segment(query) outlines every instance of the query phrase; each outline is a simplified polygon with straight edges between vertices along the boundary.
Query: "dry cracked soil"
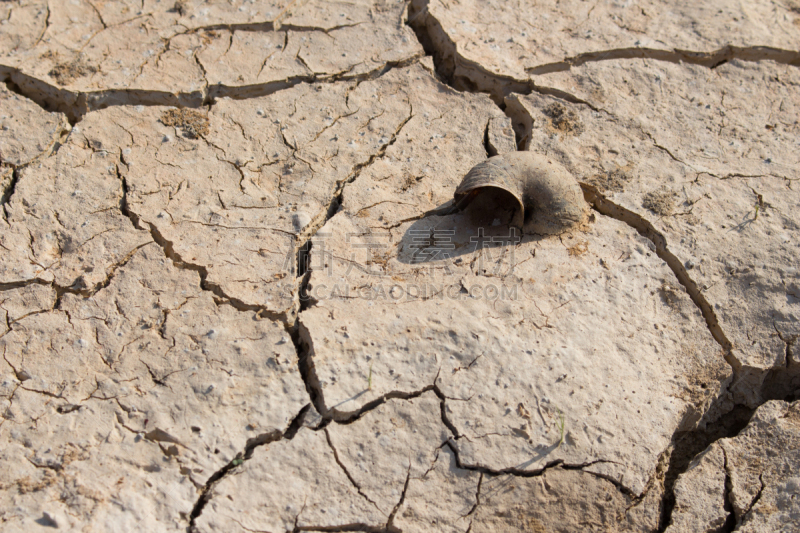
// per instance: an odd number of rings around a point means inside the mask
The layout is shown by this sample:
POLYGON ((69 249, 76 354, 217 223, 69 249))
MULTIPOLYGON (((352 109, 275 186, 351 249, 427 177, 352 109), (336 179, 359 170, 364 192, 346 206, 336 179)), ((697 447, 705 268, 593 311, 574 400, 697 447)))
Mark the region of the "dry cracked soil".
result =
POLYGON ((2 0, 0 8, 0 523, 2 531, 377 532, 800 532, 800 15, 798 0, 680 2, 437 0, 2 0), (489 157, 528 150, 564 167, 579 183, 586 220, 553 236, 521 232, 507 197, 484 193, 465 208, 451 209, 454 191, 469 170, 489 157))

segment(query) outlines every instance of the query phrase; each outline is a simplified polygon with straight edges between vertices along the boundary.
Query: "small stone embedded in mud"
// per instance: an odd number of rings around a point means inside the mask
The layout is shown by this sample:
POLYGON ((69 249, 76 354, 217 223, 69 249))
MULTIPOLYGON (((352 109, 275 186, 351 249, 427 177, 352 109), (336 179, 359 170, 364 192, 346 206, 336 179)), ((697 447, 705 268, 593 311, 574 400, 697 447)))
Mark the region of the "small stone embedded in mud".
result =
POLYGON ((170 109, 163 112, 160 119, 164 125, 180 128, 184 136, 191 139, 195 139, 209 134, 209 120, 206 114, 194 109, 188 108, 180 108, 178 109, 170 109))

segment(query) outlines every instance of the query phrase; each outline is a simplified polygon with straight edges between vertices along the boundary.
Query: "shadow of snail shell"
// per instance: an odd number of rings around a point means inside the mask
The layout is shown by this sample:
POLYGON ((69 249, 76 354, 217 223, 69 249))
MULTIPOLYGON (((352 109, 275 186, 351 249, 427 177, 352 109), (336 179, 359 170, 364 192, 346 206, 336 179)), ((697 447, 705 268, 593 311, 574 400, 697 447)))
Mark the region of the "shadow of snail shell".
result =
POLYGON ((587 212, 587 206, 577 180, 563 166, 544 155, 531 152, 512 152, 490 158, 472 168, 455 191, 453 204, 462 209, 474 200, 480 197, 480 193, 488 188, 500 189, 511 194, 516 201, 517 209, 512 224, 522 228, 524 234, 558 234, 584 222, 587 212))

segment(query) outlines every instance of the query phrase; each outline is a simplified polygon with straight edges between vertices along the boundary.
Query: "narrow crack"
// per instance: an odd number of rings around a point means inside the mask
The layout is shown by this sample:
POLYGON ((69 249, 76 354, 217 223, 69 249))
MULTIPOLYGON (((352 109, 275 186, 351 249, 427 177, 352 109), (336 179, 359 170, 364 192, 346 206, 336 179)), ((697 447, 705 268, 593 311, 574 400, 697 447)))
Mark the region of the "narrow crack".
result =
MULTIPOLYGON (((609 463, 614 462, 609 460, 599 459, 578 464, 565 463, 562 459, 557 459, 549 462, 540 468, 529 470, 525 470, 514 467, 510 467, 502 469, 495 469, 482 465, 471 465, 463 462, 455 440, 451 438, 445 443, 455 456, 456 464, 459 469, 477 472, 492 476, 509 475, 517 477, 538 477, 544 474, 548 470, 555 468, 560 468, 566 470, 580 470, 596 464, 609 463)), ((584 472, 588 474, 599 476, 599 474, 588 472, 584 472)), ((613 483, 619 487, 622 487, 617 481, 613 483)), ((627 488, 623 487, 625 491, 631 492, 627 488)), ((609 478, 603 478, 612 481, 609 478)))
POLYGON ((651 59, 665 62, 694 64, 713 69, 735 59, 754 62, 765 60, 796 66, 800 65, 800 52, 796 51, 764 46, 742 47, 728 45, 720 49, 712 52, 700 52, 676 49, 668 50, 635 47, 614 49, 585 53, 557 62, 526 68, 526 73, 533 76, 558 72, 566 71, 586 63, 622 59, 651 59))
MULTIPOLYGON (((686 432, 678 432, 673 435, 667 470, 664 477, 664 492, 661 502, 661 513, 658 532, 663 533, 670 524, 676 501, 674 489, 679 476, 687 471, 692 460, 719 439, 736 437, 747 425, 756 410, 742 405, 736 405, 731 410, 716 418, 699 424, 696 429, 686 432)), ((711 407, 707 412, 714 412, 711 407)), ((723 394, 720 399, 727 395, 723 394)))
POLYGON ((796 335, 789 335, 785 336, 773 321, 773 329, 775 330, 778 337, 785 345, 785 366, 788 371, 795 364, 793 351, 798 339, 800 336, 796 335))
POLYGON ((53 282, 52 285, 56 291, 56 304, 53 308, 58 308, 61 299, 64 294, 70 294, 82 296, 85 300, 91 297, 101 290, 109 286, 113 279, 118 269, 124 267, 140 249, 152 243, 152 240, 136 246, 131 250, 119 261, 108 267, 105 278, 99 283, 89 288, 80 288, 81 281, 80 277, 71 287, 62 287, 53 282))
POLYGON ((366 403, 357 410, 349 412, 345 412, 332 408, 325 414, 337 423, 346 425, 354 423, 367 413, 375 409, 390 400, 396 399, 407 400, 416 398, 427 392, 434 390, 434 385, 429 385, 419 390, 410 392, 398 391, 392 391, 382 395, 379 397, 366 403))
POLYGON ((101 13, 98 8, 94 5, 94 3, 88 0, 86 0, 86 2, 91 8, 92 9, 99 20, 104 30, 108 29, 109 26, 107 24, 104 20, 101 13))
POLYGON ((689 275, 684 265, 668 248, 666 238, 644 217, 610 201, 592 185, 581 183, 585 199, 598 212, 627 224, 653 243, 656 249, 656 253, 669 267, 700 311, 713 338, 722 348, 725 359, 736 373, 740 371, 742 366, 732 353, 733 347, 721 327, 713 309, 694 280, 689 275))
MULTIPOLYGON (((756 505, 760 500, 766 487, 766 484, 763 478, 763 472, 759 474, 759 479, 760 487, 757 493, 748 506, 747 510, 743 513, 741 517, 738 521, 739 524, 744 524, 744 523, 750 515, 756 505)), ((728 499, 726 496, 726 501, 728 499)), ((726 460, 727 462, 727 455, 726 460)))
MULTIPOLYGON (((659 454, 656 463, 654 471, 648 480, 641 494, 639 495, 634 495, 625 511, 627 517, 631 511, 647 501, 647 497, 651 490, 656 490, 663 489, 664 479, 668 465, 672 450, 672 446, 669 446, 659 454)), ((660 512, 664 505, 659 505, 660 512)))
POLYGON ((176 267, 197 272, 200 277, 200 285, 203 290, 213 293, 217 298, 219 303, 226 303, 240 311, 255 311, 259 316, 268 318, 278 321, 285 321, 285 313, 277 313, 265 307, 246 303, 239 299, 227 295, 219 285, 208 280, 209 274, 207 267, 187 262, 183 259, 179 253, 174 250, 174 243, 165 238, 155 225, 149 222, 146 222, 153 240, 162 248, 167 258, 171 260, 176 267))
POLYGON ((136 229, 149 231, 153 241, 161 247, 166 257, 178 268, 197 272, 200 278, 200 286, 202 290, 212 292, 216 297, 217 303, 226 303, 240 311, 255 311, 259 316, 282 322, 286 322, 286 313, 277 313, 265 307, 251 304, 227 295, 219 285, 208 280, 209 273, 207 267, 184 261, 180 254, 174 250, 174 243, 165 238, 156 226, 150 222, 144 221, 131 209, 128 200, 129 187, 126 179, 117 166, 117 175, 121 182, 123 191, 119 207, 121 211, 131 222, 136 229), (146 228, 142 224, 146 224, 146 228))
MULTIPOLYGON (((116 173, 117 177, 120 181, 122 194, 120 198, 119 208, 123 215, 128 218, 135 229, 143 230, 139 222, 139 218, 131 209, 128 201, 129 187, 125 177, 120 170, 119 165, 116 165, 116 173)), ((123 162, 121 158, 119 162, 123 162)))
POLYGON ((251 458, 256 448, 284 439, 289 441, 294 437, 301 426, 304 418, 311 406, 308 404, 302 408, 292 420, 284 431, 274 430, 246 440, 245 448, 226 464, 209 477, 201 490, 201 493, 191 511, 187 533, 197 532, 196 521, 201 515, 205 507, 212 497, 211 493, 214 487, 233 470, 251 458))
MULTIPOLYGON (((189 92, 173 92, 151 89, 109 89, 94 91, 74 91, 53 86, 45 81, 27 74, 14 67, 3 67, 5 74, 1 81, 5 81, 11 90, 32 101, 48 111, 59 111, 66 115, 70 124, 74 125, 90 112, 114 106, 171 106, 184 108, 197 108, 213 105, 216 100, 223 97, 240 100, 267 96, 302 83, 335 83, 345 81, 368 81, 376 79, 396 68, 403 68, 415 63, 421 58, 423 54, 417 54, 401 60, 386 62, 367 72, 356 74, 346 72, 323 75, 312 74, 292 76, 285 79, 240 86, 231 86, 223 84, 208 85, 207 80, 203 89, 189 92)), ((199 68, 204 68, 196 57, 199 68)))
POLYGON ((722 448, 725 475, 724 484, 724 503, 723 507, 727 514, 726 520, 720 529, 720 533, 732 533, 735 529, 737 524, 737 520, 732 500, 733 484, 729 464, 727 452, 723 446, 722 448))
POLYGON ((298 366, 301 377, 305 385, 308 394, 314 407, 321 416, 325 417, 327 410, 325 403, 321 385, 317 376, 312 357, 313 350, 310 335, 305 327, 295 317, 295 321, 290 327, 287 323, 286 328, 294 344, 298 359, 298 366))
MULTIPOLYGON (((481 472, 479 475, 475 496, 475 503, 465 516, 464 514, 462 518, 473 515, 477 510, 481 503, 481 493, 482 485, 484 477, 484 473, 481 472)), ((470 528, 471 530, 471 523, 470 528)))
POLYGON ((492 156, 498 155, 496 148, 491 144, 490 140, 489 129, 490 131, 491 118, 488 118, 486 124, 484 128, 484 132, 483 143, 487 158, 494 157, 492 156))
POLYGON ((356 165, 347 177, 337 184, 329 204, 305 227, 297 238, 295 251, 296 261, 297 284, 292 321, 284 320, 285 327, 292 339, 298 358, 298 368, 312 402, 317 411, 327 420, 337 417, 360 416, 359 413, 343 415, 327 408, 319 379, 316 372, 313 360, 313 342, 310 332, 300 321, 299 313, 314 304, 307 298, 307 288, 311 275, 309 260, 313 237, 336 213, 342 202, 345 187, 357 179, 362 171, 384 156, 387 149, 395 143, 401 131, 413 116, 413 107, 410 106, 409 115, 399 124, 391 138, 364 162, 356 165))
POLYGON ((382 526, 372 526, 362 523, 353 523, 355 524, 350 524, 331 526, 299 526, 294 529, 292 533, 297 533, 305 531, 314 532, 324 532, 337 533, 352 532, 375 533, 397 533, 398 529, 388 530, 382 526))
POLYGON ((683 161, 676 156, 667 148, 659 144, 649 131, 642 131, 650 140, 654 146, 661 151, 665 153, 673 160, 687 167, 692 169, 693 171, 697 172, 695 168, 691 165, 683 161))
POLYGON ((36 42, 34 46, 38 46, 42 41, 49 28, 50 28, 51 22, 50 20, 51 14, 50 4, 48 0, 45 4, 46 11, 45 22, 44 27, 41 32, 38 36, 36 42))
MULTIPOLYGON (((79 296, 85 299, 90 298, 103 289, 109 286, 115 276, 118 269, 124 267, 140 249, 152 243, 154 241, 149 241, 136 246, 117 262, 109 266, 104 279, 100 282, 90 287, 82 287, 80 278, 71 286, 62 286, 52 281, 47 281, 37 278, 21 281, 0 283, 0 292, 22 288, 34 285, 50 286, 54 289, 56 294, 52 308, 47 310, 30 313, 22 317, 60 308, 61 301, 64 295, 69 294, 79 296)), ((10 323, 13 324, 19 320, 19 318, 10 323)))
POLYGON ((433 57, 437 74, 450 86, 461 91, 488 93, 502 109, 505 97, 512 93, 527 95, 533 92, 555 96, 571 102, 588 105, 597 111, 591 104, 561 90, 536 84, 532 79, 539 75, 564 71, 584 63, 616 59, 645 58, 676 63, 684 62, 714 68, 733 59, 748 61, 768 60, 795 66, 800 65, 800 52, 764 46, 746 47, 727 46, 712 53, 678 50, 660 50, 645 48, 623 48, 584 53, 558 62, 527 68, 528 79, 521 79, 493 72, 459 53, 457 44, 452 40, 439 20, 429 13, 429 0, 412 0, 408 9, 408 24, 415 32, 426 53, 433 57))
POLYGON ((407 475, 405 480, 401 495, 397 503, 394 507, 389 515, 385 529, 389 532, 393 532, 402 533, 402 530, 394 526, 394 520, 397 513, 404 503, 407 493, 410 480, 411 470, 411 464, 409 461, 409 466, 407 471, 407 475))
POLYGON ((385 143, 365 161, 354 166, 349 175, 338 183, 332 194, 332 198, 328 206, 315 216, 312 220, 302 231, 298 237, 298 249, 303 246, 323 227, 325 223, 333 217, 336 213, 343 200, 343 194, 346 186, 356 180, 365 169, 369 167, 377 160, 383 158, 388 148, 394 144, 405 126, 414 116, 413 111, 413 107, 409 102, 409 114, 397 127, 389 140, 385 143))
POLYGON ((5 189, 0 196, 0 206, 2 206, 4 215, 7 220, 9 214, 6 210, 6 205, 10 200, 14 193, 20 176, 20 171, 17 167, 12 169, 12 177, 9 183, 5 189))
POLYGON ((208 78, 208 74, 206 69, 199 57, 196 50, 192 53, 192 57, 195 63, 201 71, 202 73, 204 84, 202 91, 203 99, 203 106, 207 103, 208 99, 209 87, 208 78))
POLYGON ((33 279, 11 282, 0 282, 0 292, 19 289, 34 285, 53 286, 52 282, 43 280, 38 278, 33 278, 33 279))
POLYGON ((438 374, 437 377, 434 381, 434 386, 432 390, 436 394, 440 401, 442 422, 454 436, 455 439, 459 439, 462 436, 452 421, 447 417, 446 397, 444 394, 436 384, 436 380, 438 380, 438 374))
POLYGON ((380 509, 377 504, 364 493, 361 488, 349 472, 344 464, 340 459, 337 451, 330 437, 330 433, 327 429, 323 429, 327 442, 333 454, 335 461, 352 485, 362 497, 376 508, 380 513, 380 509))
POLYGON ((71 125, 75 125, 88 112, 118 105, 169 106, 197 108, 203 105, 205 97, 201 90, 187 93, 140 89, 113 89, 83 92, 59 88, 9 66, 10 79, 16 87, 16 92, 49 111, 58 111, 64 113, 71 125))
POLYGON ((183 35, 202 33, 214 31, 227 31, 234 33, 238 31, 249 32, 258 32, 291 31, 299 33, 318 32, 326 34, 342 29, 358 26, 364 23, 360 22, 347 24, 342 24, 329 28, 288 24, 279 23, 280 17, 274 21, 268 21, 245 23, 223 23, 203 26, 194 28, 174 34, 172 38, 183 35))

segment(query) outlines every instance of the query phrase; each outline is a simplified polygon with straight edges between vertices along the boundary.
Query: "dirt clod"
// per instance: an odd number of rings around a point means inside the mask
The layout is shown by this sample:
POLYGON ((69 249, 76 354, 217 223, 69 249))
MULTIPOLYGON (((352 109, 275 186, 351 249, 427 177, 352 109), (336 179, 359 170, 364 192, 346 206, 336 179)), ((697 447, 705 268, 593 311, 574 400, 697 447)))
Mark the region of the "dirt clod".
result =
POLYGON ((671 191, 660 189, 659 190, 650 192, 645 195, 643 199, 642 206, 647 209, 656 213, 662 216, 667 216, 673 212, 675 207, 675 194, 671 191))
POLYGON ((606 193, 613 192, 622 192, 627 184, 632 180, 631 174, 622 168, 618 168, 611 171, 593 176, 587 181, 592 185, 602 192, 606 193))
POLYGON ((543 113, 549 118, 552 128, 562 133, 570 135, 580 135, 584 129, 583 125, 575 112, 567 109, 562 105, 558 103, 554 103, 543 109, 543 113))
POLYGON ((80 59, 72 62, 59 64, 54 67, 48 73, 59 85, 64 86, 78 78, 84 77, 98 72, 98 68, 92 65, 84 63, 80 59))
POLYGON ((164 112, 161 116, 161 122, 166 125, 176 127, 181 129, 184 136, 191 139, 195 139, 208 134, 209 130, 209 120, 205 114, 197 110, 185 108, 179 109, 170 109, 164 112))

